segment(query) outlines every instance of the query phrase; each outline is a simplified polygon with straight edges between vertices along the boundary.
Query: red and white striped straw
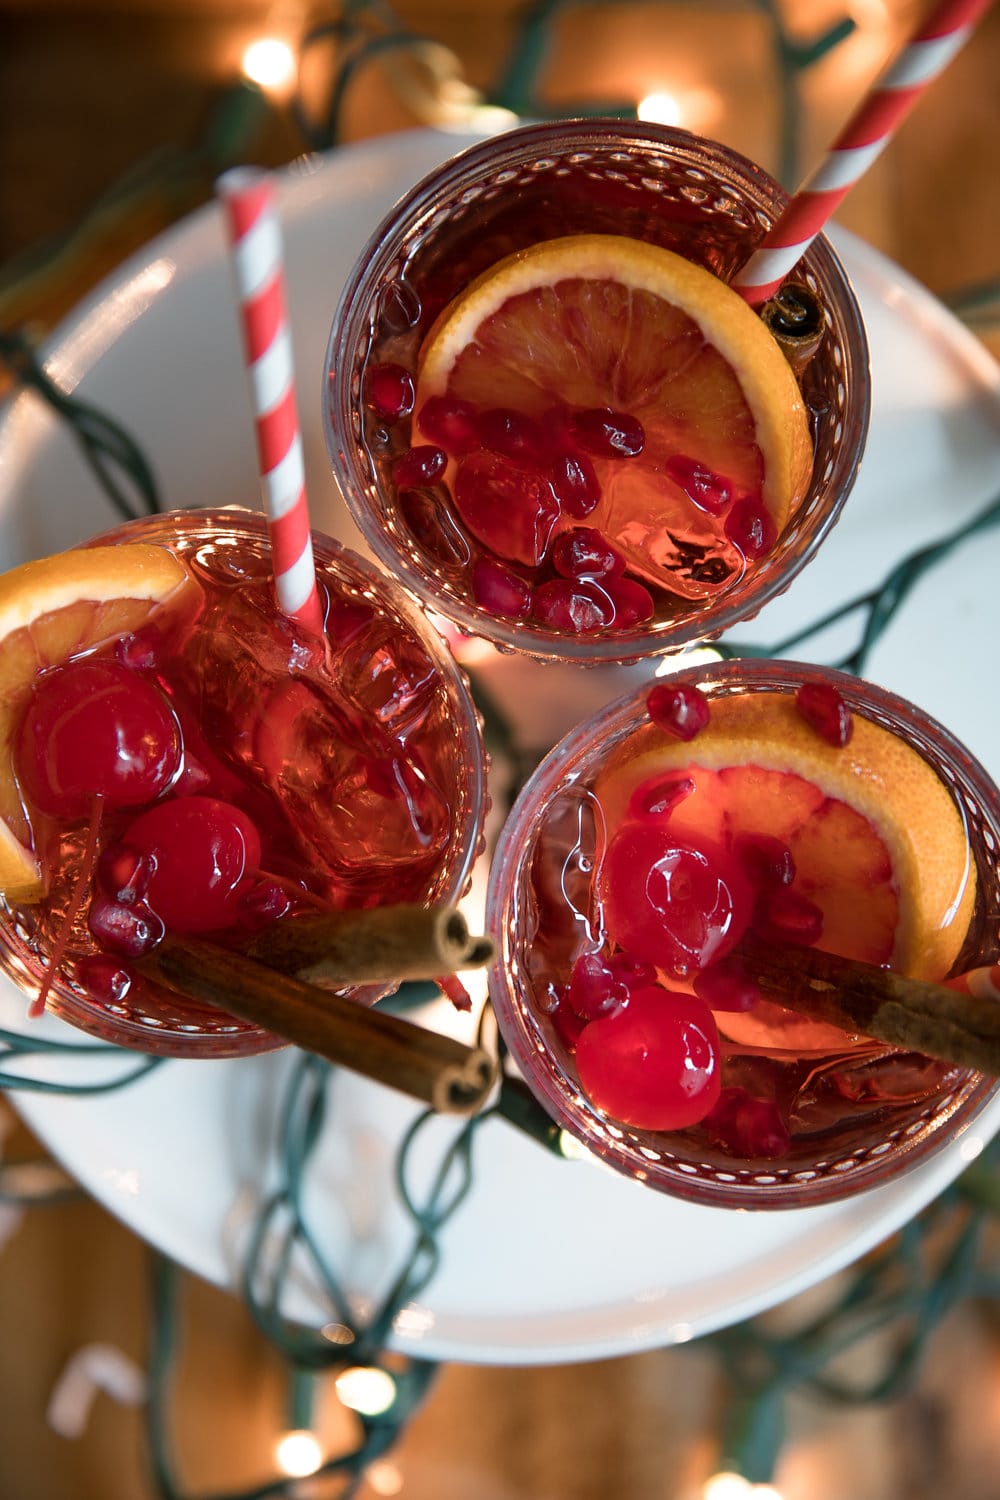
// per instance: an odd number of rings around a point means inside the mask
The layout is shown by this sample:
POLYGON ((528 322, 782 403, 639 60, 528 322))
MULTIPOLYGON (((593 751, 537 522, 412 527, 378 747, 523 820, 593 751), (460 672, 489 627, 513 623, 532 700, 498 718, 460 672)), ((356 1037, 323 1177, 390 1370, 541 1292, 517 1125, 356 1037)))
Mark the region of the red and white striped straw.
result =
POLYGON ((297 411, 281 234, 272 179, 265 171, 239 167, 218 178, 216 192, 225 214, 238 297, 255 426, 262 493, 268 521, 275 590, 281 612, 315 634, 322 633, 322 609, 317 589, 306 493, 303 451, 297 411))
POLYGON ((969 994, 983 1000, 1000 1000, 1000 962, 990 965, 984 966, 945 982, 946 986, 959 992, 969 994))
POLYGON ((942 72, 971 34, 977 21, 994 0, 944 0, 916 33, 855 112, 817 168, 808 177, 732 284, 752 307, 770 299, 822 229, 845 196, 882 151, 898 125, 931 82, 942 72))

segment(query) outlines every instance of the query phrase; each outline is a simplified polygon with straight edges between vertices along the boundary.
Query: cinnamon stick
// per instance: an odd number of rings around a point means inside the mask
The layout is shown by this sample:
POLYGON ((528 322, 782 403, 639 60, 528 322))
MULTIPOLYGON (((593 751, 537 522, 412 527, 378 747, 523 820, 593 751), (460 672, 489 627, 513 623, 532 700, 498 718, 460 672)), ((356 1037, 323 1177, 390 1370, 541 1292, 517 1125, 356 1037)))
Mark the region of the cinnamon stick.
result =
POLYGON ((248 957, 199 938, 167 937, 137 965, 144 975, 187 998, 216 1007, 255 1024, 293 1044, 404 1093, 446 1113, 472 1113, 483 1104, 495 1081, 495 1064, 486 1051, 291 977, 248 957))
POLYGON ((493 957, 493 943, 486 937, 472 937, 462 912, 451 906, 428 907, 404 904, 360 910, 304 913, 267 927, 254 939, 249 951, 260 963, 313 984, 337 988, 352 983, 397 981, 407 979, 436 979, 439 975, 485 966, 493 957))
POLYGON ((797 378, 801 376, 822 342, 826 329, 821 305, 817 297, 805 286, 799 283, 786 282, 779 290, 760 310, 760 317, 780 347, 797 378))
POLYGON ((993 1076, 1000 1076, 1000 1004, 943 986, 907 978, 887 970, 808 947, 774 947, 748 933, 737 950, 748 974, 760 987, 765 998, 810 1017, 882 1042, 993 1076))

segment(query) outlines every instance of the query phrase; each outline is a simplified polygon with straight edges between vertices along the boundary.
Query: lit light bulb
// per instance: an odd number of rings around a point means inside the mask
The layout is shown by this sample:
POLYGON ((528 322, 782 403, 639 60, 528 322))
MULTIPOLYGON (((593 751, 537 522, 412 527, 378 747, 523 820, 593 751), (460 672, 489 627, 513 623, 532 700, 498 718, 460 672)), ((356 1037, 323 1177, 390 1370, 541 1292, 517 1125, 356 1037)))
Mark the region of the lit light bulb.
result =
POLYGON ((396 1399, 396 1384, 391 1375, 376 1367, 351 1367, 340 1373, 335 1380, 335 1387, 341 1403, 362 1415, 377 1416, 387 1411, 396 1399))
POLYGON ((296 68, 295 53, 286 42, 278 38, 269 37, 259 39, 249 45, 243 53, 241 65, 245 77, 266 90, 281 91, 293 80, 296 68))
POLYGON ((279 1440, 275 1448, 275 1458, 278 1465, 284 1473, 291 1477, 305 1477, 316 1472, 323 1462, 323 1451, 314 1433, 308 1430, 301 1429, 286 1432, 279 1440))
POLYGON ((703 1500, 784 1500, 781 1494, 773 1485, 753 1483, 737 1472, 724 1471, 715 1474, 705 1483, 702 1493, 703 1500))
POLYGON ((649 93, 640 100, 637 106, 637 115, 640 120, 671 126, 679 126, 682 120, 682 111, 678 99, 668 91, 657 90, 649 93))

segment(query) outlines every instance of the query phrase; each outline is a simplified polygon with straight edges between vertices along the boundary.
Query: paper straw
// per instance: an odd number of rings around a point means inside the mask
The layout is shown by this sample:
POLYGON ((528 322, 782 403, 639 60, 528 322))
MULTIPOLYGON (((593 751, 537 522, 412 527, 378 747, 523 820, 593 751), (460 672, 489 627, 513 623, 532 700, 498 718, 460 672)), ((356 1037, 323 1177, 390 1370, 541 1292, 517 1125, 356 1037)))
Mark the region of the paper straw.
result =
POLYGON ((297 412, 281 235, 272 180, 265 171, 240 167, 224 174, 215 185, 225 215, 238 298, 255 425, 261 486, 268 523, 276 597, 281 612, 315 634, 322 633, 322 611, 316 583, 306 492, 302 443, 297 412))
POLYGON ((752 307, 760 305, 771 297, 817 236, 848 192, 881 152, 906 114, 961 48, 992 0, 944 0, 916 33, 855 112, 817 168, 808 177, 732 284, 752 307))
POLYGON ((1000 1000, 1000 962, 975 969, 967 973, 945 982, 946 987, 964 993, 972 995, 981 1000, 1000 1000))

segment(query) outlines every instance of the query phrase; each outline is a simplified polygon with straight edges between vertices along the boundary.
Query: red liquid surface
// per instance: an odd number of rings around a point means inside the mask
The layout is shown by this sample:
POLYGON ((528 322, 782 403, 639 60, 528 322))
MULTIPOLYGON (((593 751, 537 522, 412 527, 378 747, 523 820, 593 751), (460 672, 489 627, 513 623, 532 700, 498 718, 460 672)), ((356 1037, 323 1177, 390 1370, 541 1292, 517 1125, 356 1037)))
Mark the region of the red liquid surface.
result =
MULTIPOLYGON (((444 577, 454 592, 494 613, 527 614, 514 603, 519 581, 539 599, 532 621, 575 634, 606 629, 620 631, 705 608, 758 565, 758 545, 767 556, 776 538, 751 536, 752 527, 740 529, 741 508, 759 501, 724 498, 734 517, 729 536, 711 516, 712 504, 691 505, 683 525, 646 544, 657 567, 628 574, 621 589, 614 580, 586 575, 577 599, 553 563, 551 545, 537 561, 538 537, 571 525, 588 525, 588 486, 566 490, 561 520, 542 504, 538 518, 515 529, 505 486, 523 484, 523 471, 503 469, 503 476, 477 477, 478 509, 497 517, 487 530, 505 531, 499 556, 513 578, 487 589, 477 587, 477 568, 495 565, 498 555, 480 527, 469 530, 470 507, 456 507, 444 482, 395 482, 410 445, 414 417, 404 403, 394 419, 370 392, 387 367, 416 373, 418 351, 436 316, 465 285, 505 256, 543 240, 581 233, 622 234, 670 248, 727 280, 746 257, 760 230, 748 210, 745 223, 727 213, 710 213, 705 189, 688 186, 665 195, 644 184, 642 168, 615 163, 620 182, 596 167, 571 166, 557 177, 549 171, 520 182, 497 199, 481 197, 467 212, 457 212, 414 249, 398 281, 384 290, 366 364, 369 394, 362 408, 363 440, 381 487, 395 498, 399 520, 432 572, 444 577)), ((612 541, 639 528, 652 534, 663 531, 654 494, 641 514, 616 501, 617 487, 628 460, 595 459, 603 497, 599 515, 612 541)), ((814 416, 831 406, 829 383, 837 375, 818 358, 805 373, 802 393, 814 416)), ((545 392, 535 416, 549 442, 561 392, 545 392)), ((696 476, 696 486, 713 496, 720 476, 696 476)))
MULTIPOLYGON (((113 660, 124 651, 137 677, 162 691, 180 727, 182 750, 179 772, 152 805, 159 817, 170 804, 187 803, 173 840, 181 865, 173 896, 164 889, 162 913, 155 913, 156 878, 138 904, 128 882, 143 884, 134 853, 157 844, 140 836, 150 814, 143 806, 104 809, 98 833, 99 862, 61 964, 61 975, 114 1016, 152 1026, 212 1025, 211 1017, 139 977, 122 950, 121 929, 153 907, 153 925, 179 911, 178 923, 239 949, 268 921, 313 908, 360 908, 392 900, 420 902, 453 895, 455 826, 464 800, 465 770, 452 726, 453 709, 434 661, 406 624, 389 608, 341 581, 333 566, 318 567, 331 650, 297 641, 274 607, 266 542, 242 537, 214 545, 201 534, 165 529, 201 589, 199 603, 180 614, 166 612, 143 637, 103 647, 94 655, 113 660), (198 896, 187 899, 183 884, 201 879, 191 834, 219 802, 251 831, 249 861, 218 911, 225 925, 199 921, 198 896)), ((46 817, 28 803, 33 836, 49 882, 44 901, 11 913, 35 953, 37 974, 61 932, 76 878, 86 859, 87 824, 46 817)))

